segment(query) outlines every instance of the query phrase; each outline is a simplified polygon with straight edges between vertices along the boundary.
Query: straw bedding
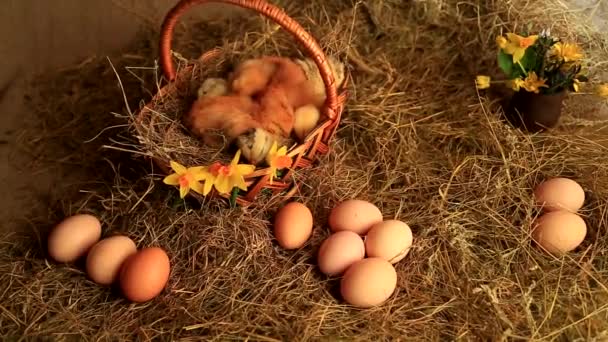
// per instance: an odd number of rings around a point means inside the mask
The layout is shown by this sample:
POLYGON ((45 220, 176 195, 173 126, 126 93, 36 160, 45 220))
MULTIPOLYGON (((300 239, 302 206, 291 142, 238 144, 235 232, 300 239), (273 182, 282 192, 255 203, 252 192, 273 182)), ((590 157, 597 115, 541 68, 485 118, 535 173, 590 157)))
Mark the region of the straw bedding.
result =
MULTIPOLYGON (((29 100, 33 118, 23 132, 22 147, 37 161, 30 168, 57 175, 56 185, 23 220, 24 231, 5 235, 0 245, 0 335, 12 337, 97 340, 148 339, 292 341, 303 340, 503 340, 602 340, 608 338, 608 240, 606 233, 608 184, 607 139, 602 118, 592 117, 605 105, 585 95, 570 96, 560 128, 548 133, 531 136, 511 128, 500 119, 502 93, 477 93, 473 76, 495 73, 494 36, 502 30, 519 29, 531 22, 537 31, 547 26, 581 42, 597 61, 606 61, 606 41, 571 18, 551 1, 386 1, 311 3, 303 7, 287 1, 279 3, 320 41, 325 50, 347 59, 351 71, 350 98, 332 152, 299 178, 300 189, 296 199, 307 204, 316 216, 313 237, 302 249, 287 253, 276 246, 270 229, 273 214, 280 204, 278 198, 265 198, 257 208, 227 208, 223 202, 180 201, 176 190, 159 182, 163 175, 142 155, 146 153, 133 135, 132 112, 157 91, 154 63, 157 27, 145 32, 129 52, 109 58, 91 58, 78 66, 34 79, 29 100), (326 220, 330 208, 343 199, 356 197, 376 202, 386 217, 404 219, 414 230, 414 249, 397 266, 399 288, 387 303, 371 310, 357 310, 344 305, 337 294, 338 281, 321 275, 315 265, 315 252, 327 233, 326 220), (102 288, 87 279, 81 264, 58 265, 45 258, 45 231, 64 216, 78 212, 92 212, 102 219, 105 234, 129 234, 139 246, 161 246, 169 252, 172 266, 170 282, 159 298, 144 304, 130 304, 114 289, 102 288), (532 204, 531 188, 545 177, 559 175, 575 178, 587 190, 587 200, 582 212, 590 230, 581 248, 561 259, 550 257, 530 242, 529 227, 537 213, 532 204)), ((242 54, 298 53, 289 37, 256 16, 222 22, 187 24, 179 28, 174 49, 190 59, 219 44, 251 47, 242 54)))

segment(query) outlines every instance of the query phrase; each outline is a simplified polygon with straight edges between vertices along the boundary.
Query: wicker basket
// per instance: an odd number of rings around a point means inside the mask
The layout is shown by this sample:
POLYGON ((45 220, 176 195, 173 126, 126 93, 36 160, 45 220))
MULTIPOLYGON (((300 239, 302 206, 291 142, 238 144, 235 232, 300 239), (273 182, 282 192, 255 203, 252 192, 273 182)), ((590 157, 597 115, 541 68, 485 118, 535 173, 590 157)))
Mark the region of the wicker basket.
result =
MULTIPOLYGON (((160 62, 162 71, 169 84, 162 87, 150 102, 140 110, 137 116, 137 120, 154 120, 153 115, 157 115, 154 106, 158 99, 167 96, 171 96, 176 93, 180 83, 187 79, 187 75, 191 72, 192 66, 187 66, 176 73, 172 59, 171 44, 174 28, 180 16, 193 6, 212 2, 229 4, 253 10, 271 19, 292 35, 302 46, 318 67, 326 89, 326 100, 322 110, 328 119, 318 124, 317 128, 310 132, 303 143, 294 146, 287 152, 293 161, 292 167, 280 177, 269 184, 269 168, 257 168, 253 173, 245 176, 248 191, 239 193, 233 200, 241 206, 247 206, 253 204, 257 196, 262 190, 267 189, 274 195, 281 193, 284 201, 288 199, 298 190, 293 177, 293 172, 299 169, 310 167, 316 160, 317 154, 325 154, 329 152, 329 143, 336 131, 347 96, 345 89, 346 79, 340 90, 336 89, 334 79, 329 65, 324 54, 316 40, 282 10, 262 0, 182 0, 168 12, 162 25, 160 43, 160 62)), ((167 174, 172 172, 169 165, 170 161, 163 158, 151 157, 157 166, 167 174)), ((203 54, 200 58, 201 64, 207 64, 220 54, 220 49, 215 49, 203 54)), ((218 196, 228 199, 234 196, 219 194, 214 189, 208 196, 218 196)), ((202 201, 204 197, 190 191, 190 195, 202 201)))

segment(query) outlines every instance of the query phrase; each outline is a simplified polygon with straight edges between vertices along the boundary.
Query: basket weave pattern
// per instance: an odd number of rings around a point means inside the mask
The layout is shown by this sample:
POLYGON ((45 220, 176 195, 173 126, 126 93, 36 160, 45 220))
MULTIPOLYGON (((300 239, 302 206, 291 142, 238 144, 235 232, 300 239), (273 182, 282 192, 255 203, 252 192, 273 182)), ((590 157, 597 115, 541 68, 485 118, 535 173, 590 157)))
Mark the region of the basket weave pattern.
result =
MULTIPOLYGON (((309 167, 315 162, 317 154, 325 154, 329 152, 329 144, 337 129, 347 96, 343 84, 339 94, 336 88, 334 78, 324 53, 317 42, 303 27, 290 17, 281 9, 262 0, 182 0, 168 12, 162 25, 160 43, 160 62, 163 74, 169 83, 160 89, 149 104, 142 109, 137 116, 139 120, 153 121, 149 116, 154 114, 154 103, 161 97, 170 95, 176 92, 180 81, 192 70, 191 66, 182 69, 177 74, 172 60, 171 43, 175 26, 180 16, 193 6, 212 2, 229 4, 252 10, 271 19, 292 35, 301 45, 312 60, 316 63, 325 86, 326 98, 322 111, 327 119, 319 123, 317 127, 305 138, 304 142, 293 147, 287 153, 293 160, 292 166, 283 176, 269 184, 269 168, 259 168, 245 177, 248 190, 238 195, 235 200, 239 205, 246 206, 252 204, 259 193, 265 189, 269 189, 274 194, 285 192, 283 199, 288 200, 298 190, 291 175, 295 170, 309 167)), ((214 49, 203 54, 200 58, 203 65, 210 62, 220 53, 220 49, 214 49)), ((151 157, 164 173, 170 173, 169 161, 163 158, 151 157)), ((220 195, 214 190, 210 195, 228 198, 230 195, 220 195)), ((201 195, 191 194, 200 199, 201 195)))

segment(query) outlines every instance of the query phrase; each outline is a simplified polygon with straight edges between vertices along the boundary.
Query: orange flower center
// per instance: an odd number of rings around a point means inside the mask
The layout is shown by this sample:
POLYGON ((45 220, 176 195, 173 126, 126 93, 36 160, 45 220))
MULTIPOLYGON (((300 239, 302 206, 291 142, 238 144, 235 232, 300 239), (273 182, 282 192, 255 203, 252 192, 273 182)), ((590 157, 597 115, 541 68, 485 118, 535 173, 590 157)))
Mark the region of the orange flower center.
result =
POLYGON ((288 156, 279 156, 275 158, 274 163, 276 167, 276 168, 280 169, 284 168, 289 167, 291 166, 292 162, 291 158, 288 156))
POLYGON ((522 48, 526 48, 532 45, 532 39, 528 37, 529 38, 524 38, 520 40, 520 47, 522 48))
POLYGON ((180 186, 183 187, 188 186, 190 182, 189 183, 189 178, 187 174, 180 176, 178 181, 180 186))
POLYGON ((233 172, 233 167, 224 165, 219 162, 216 162, 210 166, 209 170, 211 174, 217 177, 217 176, 221 175, 226 176, 230 176, 233 172))

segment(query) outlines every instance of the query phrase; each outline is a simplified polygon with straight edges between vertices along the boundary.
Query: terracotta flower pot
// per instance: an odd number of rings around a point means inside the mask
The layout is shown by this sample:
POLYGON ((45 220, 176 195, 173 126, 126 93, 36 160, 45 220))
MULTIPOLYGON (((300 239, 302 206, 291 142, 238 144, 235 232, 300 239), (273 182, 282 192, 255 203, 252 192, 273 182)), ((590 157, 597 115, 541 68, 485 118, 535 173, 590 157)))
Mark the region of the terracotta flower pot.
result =
POLYGON ((525 129, 530 132, 539 132, 555 126, 559 121, 564 100, 567 93, 565 90, 555 94, 539 94, 528 92, 522 89, 513 96, 506 110, 507 119, 516 127, 525 129))

